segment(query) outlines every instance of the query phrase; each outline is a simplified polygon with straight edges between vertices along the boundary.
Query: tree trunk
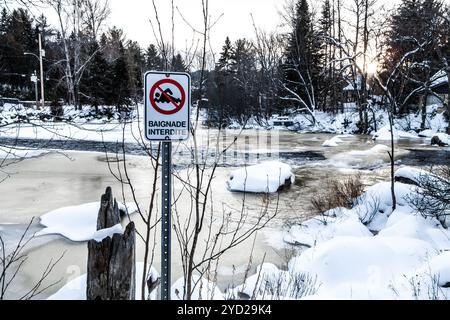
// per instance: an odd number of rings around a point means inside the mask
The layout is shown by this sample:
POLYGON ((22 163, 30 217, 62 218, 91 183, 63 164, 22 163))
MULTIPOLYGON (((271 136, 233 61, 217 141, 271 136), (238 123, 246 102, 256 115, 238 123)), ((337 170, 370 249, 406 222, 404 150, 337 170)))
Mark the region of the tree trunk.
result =
POLYGON ((447 80, 448 88, 447 104, 446 106, 448 122, 447 134, 450 134, 450 68, 448 68, 447 71, 447 76, 448 82, 447 80))
POLYGON ((391 168, 391 186, 392 206, 392 211, 395 211, 397 206, 396 196, 395 191, 395 152, 394 131, 394 121, 392 113, 389 116, 389 121, 391 133, 391 150, 389 153, 391 168))
POLYGON ((421 129, 422 131, 426 129, 426 125, 427 111, 427 97, 428 91, 426 91, 426 93, 424 97, 421 99, 423 99, 422 103, 421 114, 421 129))
MULTIPOLYGON (((115 234, 112 238, 108 237, 99 242, 92 240, 88 242, 87 288, 86 296, 88 300, 135 300, 135 245, 136 239, 135 230, 135 226, 132 221, 127 227, 124 234, 115 234)), ((120 214, 116 200, 113 200, 111 188, 109 186, 101 199, 101 206, 99 212, 97 224, 97 230, 100 230, 112 227, 120 223, 120 214)))

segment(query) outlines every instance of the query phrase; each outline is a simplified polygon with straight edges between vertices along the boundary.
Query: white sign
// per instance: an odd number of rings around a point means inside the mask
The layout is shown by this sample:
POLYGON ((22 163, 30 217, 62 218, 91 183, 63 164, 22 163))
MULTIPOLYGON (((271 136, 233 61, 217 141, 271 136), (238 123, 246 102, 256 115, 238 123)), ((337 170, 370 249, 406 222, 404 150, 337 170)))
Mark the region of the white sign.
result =
POLYGON ((151 71, 145 74, 145 135, 148 140, 153 141, 180 141, 189 139, 190 117, 191 91, 191 79, 188 73, 158 72, 151 71))

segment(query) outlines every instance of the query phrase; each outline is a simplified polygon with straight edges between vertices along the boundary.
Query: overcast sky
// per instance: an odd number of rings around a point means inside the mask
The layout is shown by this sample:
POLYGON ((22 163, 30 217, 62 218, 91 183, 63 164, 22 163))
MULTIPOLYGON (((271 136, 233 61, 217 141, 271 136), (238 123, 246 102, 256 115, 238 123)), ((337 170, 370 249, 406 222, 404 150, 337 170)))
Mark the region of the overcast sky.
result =
MULTIPOLYGON (((233 41, 239 38, 254 38, 254 29, 250 14, 252 14, 258 27, 268 31, 274 30, 280 26, 281 20, 279 13, 283 8, 284 0, 209 0, 211 21, 220 18, 213 30, 211 36, 211 46, 215 52, 219 52, 227 35, 233 41)), ((110 0, 111 14, 108 23, 109 27, 114 25, 124 30, 127 39, 138 41, 144 47, 156 42, 149 20, 156 24, 152 0, 110 0)), ((190 47, 193 39, 193 31, 183 20, 178 10, 192 26, 202 30, 202 0, 174 0, 175 8, 175 45, 177 49, 184 50, 190 47)), ((167 42, 171 42, 171 4, 169 0, 155 0, 160 18, 164 36, 167 37, 167 42)), ((45 11, 51 24, 56 25, 56 17, 49 11, 45 11)), ((384 3, 391 6, 401 0, 377 0, 380 4, 384 3)), ((343 0, 343 6, 349 6, 354 0, 343 0)), ((321 1, 309 1, 319 6, 321 1)))
MULTIPOLYGON (((213 21, 221 17, 213 30, 211 38, 212 47, 217 51, 221 47, 227 35, 234 40, 243 37, 252 37, 254 33, 250 13, 252 13, 257 25, 269 30, 275 29, 280 22, 278 11, 282 6, 282 1, 278 0, 210 0, 210 14, 213 21)), ((149 20, 155 16, 151 0, 110 0, 112 12, 110 23, 125 29, 128 38, 138 41, 142 44, 148 45, 149 43, 154 42, 154 38, 149 20)), ((203 22, 201 0, 174 0, 175 5, 192 26, 201 30, 203 22)), ((176 22, 175 26, 176 46, 180 49, 186 48, 186 42, 190 44, 193 36, 191 28, 185 23, 175 8, 175 16, 176 22)), ((161 20, 164 33, 170 38, 171 30, 171 5, 169 0, 155 0, 161 20)))

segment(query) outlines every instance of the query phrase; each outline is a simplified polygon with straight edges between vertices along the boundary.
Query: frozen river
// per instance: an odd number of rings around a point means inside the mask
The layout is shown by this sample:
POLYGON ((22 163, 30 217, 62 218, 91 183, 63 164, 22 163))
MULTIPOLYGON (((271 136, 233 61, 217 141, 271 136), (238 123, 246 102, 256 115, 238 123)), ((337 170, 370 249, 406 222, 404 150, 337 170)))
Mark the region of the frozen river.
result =
MULTIPOLYGON (((365 136, 344 137, 342 144, 334 148, 322 148, 323 142, 334 136, 325 134, 301 134, 290 132, 268 133, 250 130, 240 135, 235 147, 229 149, 215 174, 212 198, 217 205, 226 204, 231 207, 240 207, 244 194, 228 192, 225 182, 229 173, 238 167, 267 160, 280 160, 294 166, 297 181, 289 190, 281 192, 279 196, 278 214, 268 227, 257 235, 253 256, 254 269, 264 259, 281 267, 289 260, 291 249, 283 244, 280 230, 289 222, 298 222, 309 218, 312 212, 310 206, 311 196, 319 190, 327 179, 343 177, 359 173, 366 185, 388 180, 389 173, 387 152, 369 152, 378 143, 365 136)), ((56 141, 46 143, 46 148, 63 150, 53 152, 6 167, 11 177, 0 184, 1 205, 0 212, 0 230, 8 248, 16 242, 30 220, 58 208, 99 201, 101 195, 107 186, 111 186, 118 200, 122 200, 121 186, 110 173, 103 151, 115 152, 117 145, 112 143, 77 141, 67 141, 63 144, 56 141)), ((73 278, 86 271, 87 243, 74 243, 60 236, 46 236, 38 238, 31 243, 26 252, 29 257, 10 292, 10 298, 15 298, 36 282, 51 258, 56 259, 65 252, 64 257, 47 279, 49 283, 60 280, 62 281, 39 297, 45 298, 73 278)), ((450 159, 450 150, 430 147, 428 140, 401 140, 397 145, 397 164, 417 166, 447 163, 450 159)), ((222 290, 233 283, 238 284, 248 265, 253 240, 249 241, 228 253, 221 261, 218 271, 218 283, 222 290)), ((145 206, 149 200, 152 176, 151 164, 139 151, 139 146, 127 144, 129 172, 137 191, 137 200, 145 206)), ((191 162, 191 146, 181 144, 174 148, 175 168, 180 175, 185 174, 191 162)), ((246 195, 246 206, 256 213, 266 199, 260 195, 246 195)), ((173 281, 182 276, 178 246, 173 244, 173 281)), ((199 138, 203 157, 214 157, 218 153, 204 141, 199 138)), ((24 140, 21 145, 29 147, 43 145, 44 141, 24 140)), ((225 145, 239 133, 232 132, 219 139, 225 145)), ((157 249, 153 265, 159 267, 159 253, 157 249)), ((32 225, 32 231, 41 230, 38 221, 32 225)), ((125 200, 131 201, 130 191, 124 190, 125 200)), ((143 247, 141 242, 138 247, 137 256, 142 256, 143 247)), ((182 199, 179 208, 189 204, 189 199, 182 199)), ((213 215, 222 216, 222 211, 218 209, 213 215)), ((277 202, 277 196, 271 195, 272 202, 277 202)), ((182 188, 175 180, 175 190, 182 188)), ((139 228, 143 228, 135 216, 139 228)))

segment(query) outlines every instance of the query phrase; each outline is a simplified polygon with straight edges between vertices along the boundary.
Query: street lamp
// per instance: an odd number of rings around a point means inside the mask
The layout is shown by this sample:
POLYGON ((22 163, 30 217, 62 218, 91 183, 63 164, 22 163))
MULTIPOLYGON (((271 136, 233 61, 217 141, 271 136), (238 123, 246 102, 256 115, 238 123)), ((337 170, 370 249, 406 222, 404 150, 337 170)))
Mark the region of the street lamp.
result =
POLYGON ((40 33, 39 34, 39 39, 38 37, 39 43, 39 56, 33 53, 27 52, 24 53, 24 55, 30 55, 35 57, 39 60, 40 66, 41 89, 41 106, 45 108, 45 97, 44 82, 43 63, 43 57, 45 56, 45 52, 42 48, 42 37, 40 33))

